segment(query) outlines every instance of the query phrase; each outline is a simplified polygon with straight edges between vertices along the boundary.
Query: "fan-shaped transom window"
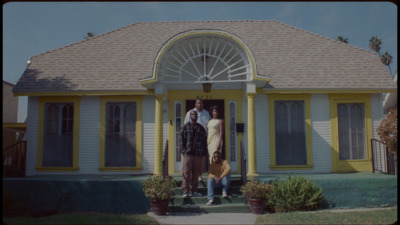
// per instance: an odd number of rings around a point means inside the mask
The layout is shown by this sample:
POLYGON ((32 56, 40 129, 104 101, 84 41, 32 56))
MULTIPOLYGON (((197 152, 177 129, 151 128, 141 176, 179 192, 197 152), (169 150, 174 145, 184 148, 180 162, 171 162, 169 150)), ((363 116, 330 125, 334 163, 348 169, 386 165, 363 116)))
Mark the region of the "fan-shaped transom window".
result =
POLYGON ((214 82, 223 81, 245 81, 251 79, 251 70, 248 57, 242 46, 228 37, 220 35, 204 35, 193 35, 180 39, 169 46, 162 56, 159 67, 159 81, 166 83, 182 83, 205 82, 210 81, 214 82))

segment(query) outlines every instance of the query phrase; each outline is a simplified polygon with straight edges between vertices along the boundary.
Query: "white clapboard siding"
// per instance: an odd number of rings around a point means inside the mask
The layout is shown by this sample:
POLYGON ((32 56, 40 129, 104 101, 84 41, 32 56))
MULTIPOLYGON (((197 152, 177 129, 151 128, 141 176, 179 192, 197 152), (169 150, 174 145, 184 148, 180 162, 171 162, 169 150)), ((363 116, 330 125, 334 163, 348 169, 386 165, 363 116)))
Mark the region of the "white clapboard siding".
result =
MULTIPOLYGON (((384 118, 383 107, 383 96, 380 94, 371 94, 371 115, 372 123, 373 137, 370 138, 380 140, 380 138, 376 130, 379 126, 381 122, 382 118, 384 118)), ((383 168, 383 172, 387 172, 385 167, 386 161, 386 156, 385 151, 379 151, 375 154, 374 163, 378 168, 383 168)), ((367 140, 369 145, 371 144, 371 140, 367 140)))
POLYGON ((311 107, 312 145, 312 155, 313 157, 312 162, 314 166, 310 172, 317 173, 328 173, 332 171, 332 163, 331 134, 330 115, 330 111, 329 98, 327 94, 312 94, 311 97, 310 107, 311 107))
POLYGON ((153 173, 154 167, 154 154, 155 130, 154 122, 155 118, 155 100, 154 96, 143 96, 143 109, 142 113, 143 125, 143 156, 142 161, 143 171, 141 172, 148 173, 153 173))
POLYGON ((380 139, 378 135, 376 130, 380 124, 382 119, 383 117, 384 119, 383 106, 383 96, 380 94, 371 94, 371 114, 373 130, 373 137, 370 138, 378 139, 379 140, 380 139))
POLYGON ((29 96, 28 99, 27 119, 26 120, 27 125, 26 136, 27 145, 26 164, 26 176, 32 176, 37 175, 36 169, 37 161, 37 157, 38 135, 38 126, 39 110, 38 97, 35 97, 29 96))
POLYGON ((268 113, 269 108, 267 95, 263 94, 258 94, 255 98, 255 106, 256 128, 256 147, 257 173, 264 173, 269 172, 270 168, 269 169, 270 161, 270 154, 269 119, 269 111, 268 113))
POLYGON ((79 166, 80 170, 77 172, 80 174, 98 174, 100 173, 98 169, 100 165, 100 101, 99 97, 87 97, 85 96, 81 98, 80 109, 80 124, 79 131, 80 135, 79 140, 79 166))

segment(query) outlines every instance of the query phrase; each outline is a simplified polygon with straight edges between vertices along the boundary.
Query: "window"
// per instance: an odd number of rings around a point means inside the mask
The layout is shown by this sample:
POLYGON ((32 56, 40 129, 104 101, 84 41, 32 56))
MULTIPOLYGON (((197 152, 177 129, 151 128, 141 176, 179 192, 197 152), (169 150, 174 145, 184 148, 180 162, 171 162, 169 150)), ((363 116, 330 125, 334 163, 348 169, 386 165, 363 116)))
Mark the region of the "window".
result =
POLYGON ((235 128, 236 120, 236 107, 235 103, 231 102, 229 105, 229 139, 230 157, 230 161, 236 161, 236 132, 235 128))
POLYGON ((43 141, 42 166, 45 167, 73 167, 73 135, 74 113, 74 103, 45 103, 44 116, 45 120, 44 125, 43 141))
POLYGON ((137 119, 136 110, 136 103, 132 102, 126 102, 122 103, 106 103, 106 125, 105 148, 105 167, 136 167, 136 123, 137 119))
POLYGON ((269 113, 270 157, 270 167, 272 170, 291 169, 313 169, 312 146, 311 109, 311 96, 308 94, 269 94, 268 97, 269 113))
POLYGON ((276 165, 306 165, 307 163, 306 138, 305 131, 305 124, 304 101, 275 101, 275 132, 276 154, 276 165))
POLYGON ((138 171, 142 170, 142 140, 143 142, 142 133, 142 106, 143 96, 101 96, 100 101, 101 108, 100 115, 100 152, 99 171, 138 171))
POLYGON ((176 158, 176 162, 181 162, 181 158, 180 145, 180 136, 182 124, 182 107, 181 103, 176 103, 175 108, 175 147, 176 145, 175 149, 176 153, 175 152, 176 158))
POLYGON ((335 172, 371 171, 372 171, 372 158, 370 141, 373 137, 373 126, 371 114, 371 94, 329 94, 330 104, 330 116, 331 124, 332 146, 332 170, 335 172))
POLYGON ((353 160, 366 159, 365 139, 364 114, 364 105, 360 103, 341 103, 337 105, 338 121, 339 143, 339 160, 353 160))

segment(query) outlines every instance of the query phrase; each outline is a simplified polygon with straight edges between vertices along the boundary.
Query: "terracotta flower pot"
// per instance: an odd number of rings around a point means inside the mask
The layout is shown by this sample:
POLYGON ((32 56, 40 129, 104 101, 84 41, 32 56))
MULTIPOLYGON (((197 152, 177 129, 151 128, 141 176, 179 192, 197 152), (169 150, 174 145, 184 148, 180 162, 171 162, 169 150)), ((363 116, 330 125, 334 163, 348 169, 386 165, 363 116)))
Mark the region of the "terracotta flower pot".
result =
POLYGON ((266 203, 267 199, 248 199, 249 205, 249 211, 254 214, 264 214, 265 209, 266 207, 266 203))
POLYGON ((154 213, 157 215, 166 215, 167 209, 168 211, 168 206, 170 198, 165 200, 150 200, 150 203, 154 213))

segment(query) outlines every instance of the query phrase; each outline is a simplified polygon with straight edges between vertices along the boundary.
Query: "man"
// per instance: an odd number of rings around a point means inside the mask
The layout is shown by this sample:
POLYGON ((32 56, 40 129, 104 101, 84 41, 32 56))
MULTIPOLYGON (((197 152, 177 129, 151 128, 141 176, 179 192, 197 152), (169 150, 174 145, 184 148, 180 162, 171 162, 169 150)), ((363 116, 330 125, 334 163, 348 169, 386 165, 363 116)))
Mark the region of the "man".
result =
MULTIPOLYGON (((192 110, 194 110, 198 113, 198 117, 197 122, 203 126, 206 130, 207 132, 207 124, 208 122, 211 118, 209 112, 203 108, 204 104, 203 105, 203 101, 201 98, 197 98, 195 102, 195 108, 192 110)), ((184 122, 184 124, 190 122, 190 115, 189 115, 191 110, 189 110, 186 114, 184 122)))
MULTIPOLYGON (((207 133, 207 124, 208 122, 211 118, 209 113, 207 110, 203 109, 204 103, 203 105, 203 101, 201 98, 197 98, 195 102, 195 108, 192 110, 195 110, 198 114, 197 123, 201 124, 204 127, 207 133)), ((202 181, 202 173, 203 173, 206 160, 206 157, 205 157, 201 159, 201 173, 199 174, 198 181, 202 181)), ((190 122, 190 115, 189 115, 191 110, 189 110, 186 114, 184 122, 184 124, 190 122)))
POLYGON ((190 121, 191 122, 184 124, 181 134, 181 152, 183 155, 182 171, 183 175, 182 186, 183 193, 183 197, 186 198, 189 196, 189 191, 191 191, 193 197, 202 197, 201 193, 197 192, 198 181, 198 177, 201 172, 201 164, 202 158, 205 158, 207 151, 207 136, 206 131, 203 126, 197 123, 198 116, 196 110, 190 110, 190 121))
POLYGON ((214 201, 214 188, 217 187, 222 187, 222 195, 223 199, 228 197, 227 193, 230 183, 231 172, 231 168, 227 161, 222 159, 221 158, 221 152, 217 151, 213 153, 213 160, 212 160, 208 174, 208 181, 207 185, 208 193, 208 199, 207 206, 213 205, 214 201))

